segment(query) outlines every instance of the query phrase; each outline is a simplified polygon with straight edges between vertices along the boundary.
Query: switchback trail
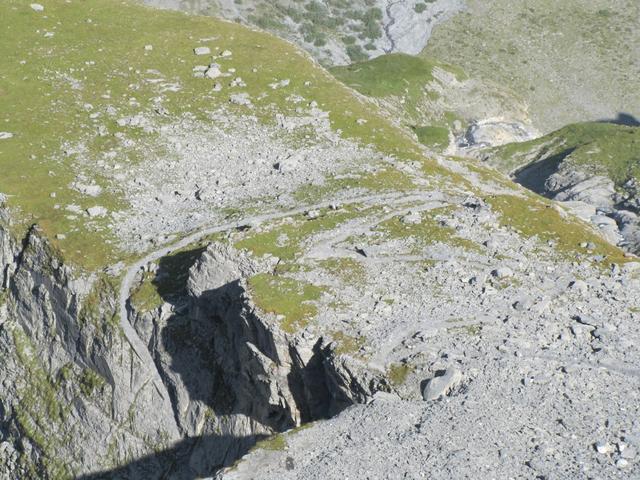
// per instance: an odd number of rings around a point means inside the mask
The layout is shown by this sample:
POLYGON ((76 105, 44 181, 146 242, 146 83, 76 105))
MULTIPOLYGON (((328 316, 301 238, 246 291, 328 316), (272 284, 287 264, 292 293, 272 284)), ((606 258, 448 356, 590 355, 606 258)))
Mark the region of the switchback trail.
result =
MULTIPOLYGON (((129 320, 129 303, 130 293, 138 273, 147 265, 175 251, 193 244, 210 235, 235 229, 249 225, 255 226, 265 222, 302 214, 310 210, 328 208, 336 201, 328 201, 304 206, 282 212, 274 212, 262 215, 250 216, 231 222, 209 227, 193 233, 175 243, 163 247, 148 254, 127 268, 119 290, 119 303, 120 325, 126 339, 143 365, 154 366, 150 374, 159 393, 165 390, 150 353, 129 320)), ((367 203, 375 203, 387 205, 419 201, 432 201, 436 198, 442 199, 443 195, 437 192, 430 193, 422 192, 417 192, 412 194, 400 193, 377 195, 366 195, 339 200, 340 204, 367 203)))

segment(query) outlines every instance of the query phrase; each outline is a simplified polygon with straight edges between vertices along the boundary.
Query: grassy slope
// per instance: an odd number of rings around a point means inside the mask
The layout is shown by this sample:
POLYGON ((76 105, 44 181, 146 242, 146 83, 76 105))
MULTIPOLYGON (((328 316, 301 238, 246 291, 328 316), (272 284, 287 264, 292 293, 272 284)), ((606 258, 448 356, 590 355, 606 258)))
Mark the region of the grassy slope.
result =
MULTIPOLYGON (((117 191, 107 191, 98 200, 82 197, 68 187, 75 175, 75 157, 63 155, 64 143, 85 140, 89 173, 91 164, 116 145, 113 134, 123 130, 112 119, 107 122, 109 136, 98 137, 83 105, 92 104, 92 112, 103 112, 108 105, 118 108, 118 118, 152 110, 152 99, 160 94, 157 86, 144 80, 148 69, 158 70, 166 80, 180 82, 181 91, 161 93, 170 118, 188 111, 204 119, 204 112, 228 101, 228 94, 212 94, 210 82, 192 78, 192 67, 207 60, 194 57, 192 50, 202 38, 217 38, 210 45, 232 49, 237 75, 249 80, 246 91, 253 96, 266 93, 256 104, 256 114, 266 122, 272 121, 274 110, 287 113, 294 107, 283 99, 294 92, 318 102, 320 107, 330 111, 332 126, 350 137, 402 158, 424 159, 411 139, 377 115, 369 105, 359 100, 293 46, 263 33, 250 31, 238 25, 213 19, 155 10, 111 0, 91 0, 69 3, 58 0, 44 2, 45 12, 33 12, 25 2, 7 0, 0 7, 0 32, 12 42, 0 42, 0 130, 14 133, 14 138, 0 141, 0 192, 10 195, 9 206, 13 208, 19 230, 36 221, 52 239, 57 233, 66 233, 67 239, 56 243, 68 261, 87 268, 99 268, 122 257, 103 221, 87 227, 86 218, 70 219, 63 206, 73 203, 85 208, 99 203, 111 209, 124 207, 117 191), (290 88, 273 91, 267 84, 282 78, 292 79, 290 88), (79 80, 82 88, 74 88, 68 77, 79 80), (355 121, 365 117, 369 123, 361 125, 355 121), (153 51, 144 51, 147 44, 153 45, 153 51), (135 98, 139 106, 130 105, 131 98, 135 98)), ((129 153, 132 162, 147 148, 153 148, 153 135, 140 133, 129 153)))
POLYGON ((582 123, 567 126, 559 130, 533 141, 507 145, 491 149, 488 153, 489 161, 507 174, 529 163, 565 153, 571 152, 565 159, 577 167, 606 175, 613 179, 617 186, 632 178, 640 179, 640 128, 598 123, 582 123))
POLYGON ((423 54, 429 57, 435 57, 462 67, 472 77, 493 80, 511 89, 524 98, 530 106, 531 117, 538 128, 546 133, 573 122, 609 118, 621 111, 640 115, 640 66, 637 61, 640 32, 636 25, 640 14, 640 4, 635 0, 568 0, 560 2, 553 0, 496 0, 489 2, 482 0, 469 0, 467 10, 435 28, 433 35, 423 54))
POLYGON ((446 126, 453 118, 453 113, 443 118, 430 118, 430 112, 424 112, 421 105, 426 97, 438 94, 429 91, 426 87, 428 83, 434 79, 433 74, 434 68, 438 67, 454 74, 457 78, 461 79, 465 77, 464 72, 458 68, 450 66, 429 58, 423 58, 402 54, 392 54, 379 57, 372 60, 341 67, 335 67, 330 70, 338 79, 364 95, 379 99, 387 99, 397 104, 403 115, 405 121, 411 123, 419 140, 427 146, 448 146, 448 130, 446 126), (426 116, 431 125, 423 125, 426 116))

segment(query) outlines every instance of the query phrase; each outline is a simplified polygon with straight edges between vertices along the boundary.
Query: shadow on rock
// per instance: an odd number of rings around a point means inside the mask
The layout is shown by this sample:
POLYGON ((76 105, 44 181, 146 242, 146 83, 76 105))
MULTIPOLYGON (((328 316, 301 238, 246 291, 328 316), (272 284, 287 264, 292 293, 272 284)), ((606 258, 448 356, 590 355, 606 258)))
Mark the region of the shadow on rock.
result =
POLYGON ((634 115, 623 112, 619 112, 616 118, 610 119, 602 119, 597 122, 600 123, 609 123, 619 125, 634 127, 640 127, 640 122, 634 115))
POLYGON ((247 453, 252 446, 265 436, 234 437, 222 435, 218 436, 213 435, 189 439, 185 439, 172 448, 135 460, 124 466, 101 472, 79 476, 76 480, 159 480, 163 479, 180 480, 194 480, 212 475, 217 470, 227 465, 219 465, 211 467, 203 457, 209 452, 228 448, 232 443, 238 450, 238 458, 247 453))

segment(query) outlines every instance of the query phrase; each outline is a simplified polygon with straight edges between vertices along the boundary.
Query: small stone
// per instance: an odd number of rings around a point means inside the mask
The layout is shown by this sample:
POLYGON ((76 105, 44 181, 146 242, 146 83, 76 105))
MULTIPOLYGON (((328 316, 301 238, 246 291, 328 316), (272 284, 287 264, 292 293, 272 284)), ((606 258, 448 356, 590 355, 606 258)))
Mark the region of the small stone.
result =
POLYGON ((147 51, 151 51, 153 50, 153 46, 151 45, 145 45, 144 50, 147 51))
POLYGON ((209 66, 206 70, 204 74, 207 78, 214 79, 218 78, 218 77, 222 76, 222 72, 219 65, 214 63, 209 66))
POLYGON ((241 93, 237 94, 231 95, 229 101, 233 104, 247 106, 251 105, 251 101, 248 94, 246 93, 241 93))
POLYGON ((616 461, 616 466, 621 469, 623 469, 629 466, 629 462, 625 458, 621 458, 616 461))
POLYGON ((409 213, 405 215, 400 219, 402 223, 407 224, 420 224, 422 220, 420 214, 417 212, 409 212, 409 213))
POLYGON ((231 81, 229 85, 231 87, 246 87, 246 83, 243 81, 241 77, 237 77, 231 81))
POLYGON ((108 212, 108 211, 105 207, 99 206, 93 206, 95 207, 91 207, 86 210, 88 215, 93 218, 94 217, 100 217, 105 216, 108 212))
POLYGON ((635 459, 637 455, 637 451, 635 447, 631 446, 627 446, 624 450, 621 450, 621 457, 625 459, 630 460, 635 459))
POLYGON ((13 134, 9 132, 0 132, 0 140, 2 140, 9 139, 13 137, 13 134))
POLYGON ((44 6, 40 4, 36 3, 31 3, 33 4, 30 4, 31 9, 37 12, 41 12, 44 11, 44 6))
POLYGON ((356 123, 359 125, 364 125, 368 122, 366 121, 368 120, 360 118, 356 120, 356 123))
POLYGON ((224 50, 221 54, 220 56, 223 57, 228 57, 232 56, 232 52, 228 50, 224 50))
POLYGON ((611 454, 613 453, 615 449, 614 448, 610 443, 602 441, 598 441, 600 442, 596 442, 594 446, 597 452, 601 454, 611 454))
POLYGON ((581 280, 576 280, 571 282, 569 286, 570 290, 575 291, 581 293, 585 293, 588 291, 588 287, 587 283, 581 280))
POLYGON ((56 234, 56 239, 59 240, 64 240, 66 239, 66 235, 62 234, 56 234))
POLYGON ((448 395, 453 389, 459 385, 462 380, 462 374, 458 369, 451 367, 443 371, 439 372, 440 374, 429 380, 426 384, 422 392, 423 399, 426 401, 438 400, 440 397, 448 395))
POLYGON ((311 210, 307 212, 306 213, 307 218, 312 219, 316 219, 320 217, 320 211, 316 210, 311 210))
POLYGON ((199 56, 203 55, 207 55, 211 54, 211 51, 209 47, 207 47, 201 46, 203 47, 198 47, 194 48, 194 54, 199 56))
POLYGON ((218 92, 222 90, 223 87, 222 84, 218 83, 215 83, 212 89, 214 92, 218 92))

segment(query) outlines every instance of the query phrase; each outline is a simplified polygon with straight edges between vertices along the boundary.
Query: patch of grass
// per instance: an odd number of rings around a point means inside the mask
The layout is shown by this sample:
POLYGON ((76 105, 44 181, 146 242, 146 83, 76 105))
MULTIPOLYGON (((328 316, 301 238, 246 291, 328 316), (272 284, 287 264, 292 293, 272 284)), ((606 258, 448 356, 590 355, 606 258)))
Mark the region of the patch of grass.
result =
POLYGON ((419 127, 411 127, 421 143, 427 146, 437 148, 443 148, 449 146, 449 130, 447 127, 433 126, 423 126, 419 127))
POLYGON ((82 373, 80 380, 80 390, 86 397, 90 397, 95 392, 102 389, 106 382, 104 378, 94 370, 89 368, 85 368, 82 373))
POLYGON ((419 223, 407 223, 403 221, 401 217, 397 216, 383 222, 376 226, 375 231, 380 232, 385 238, 394 239, 413 239, 417 244, 418 248, 437 243, 441 243, 469 250, 478 250, 480 247, 474 242, 456 235, 455 229, 444 225, 436 218, 440 215, 444 215, 452 211, 452 207, 442 207, 420 213, 421 219, 419 223))
MULTIPOLYGON (((355 189, 361 189, 373 193, 378 193, 396 191, 409 191, 415 189, 416 185, 410 175, 393 167, 385 167, 378 169, 374 172, 361 173, 355 172, 349 172, 338 176, 328 177, 323 184, 317 185, 307 185, 300 188, 294 195, 296 200, 308 203, 313 203, 332 196, 341 191, 355 189)), ((433 171, 433 166, 429 163, 425 165, 426 173, 432 174, 437 172, 433 171)))
POLYGON ((366 270, 362 263, 355 259, 347 257, 335 257, 320 261, 320 267, 331 274, 337 277, 344 282, 351 285, 357 285, 365 283, 366 279, 366 270))
MULTIPOLYGON (((66 441, 59 430, 66 422, 68 407, 63 406, 58 399, 58 385, 50 376, 41 363, 35 349, 27 335, 20 328, 15 328, 12 333, 17 357, 24 371, 24 386, 18 391, 19 401, 15 407, 15 417, 22 434, 31 441, 41 454, 41 463, 48 477, 55 480, 66 480, 72 478, 71 472, 65 464, 58 459, 58 443, 66 441)), ((25 455, 21 455, 20 462, 34 474, 31 478, 37 478, 32 460, 25 455)))
POLYGON ((451 327, 447 329, 447 333, 454 334, 462 334, 470 336, 477 336, 481 333, 482 329, 482 325, 467 325, 461 326, 451 327))
POLYGON ((394 53, 395 54, 383 55, 371 60, 342 67, 337 67, 330 69, 331 73, 343 82, 366 96, 375 97, 400 96, 408 93, 415 95, 421 94, 422 87, 433 79, 433 67, 440 66, 447 69, 451 68, 432 59, 422 58, 406 54, 394 53))
POLYGON ((301 254, 304 248, 304 242, 315 234, 332 229, 346 221, 362 214, 351 207, 337 211, 323 210, 318 218, 311 219, 301 216, 272 226, 269 230, 257 233, 250 233, 243 239, 235 243, 236 248, 250 250, 254 255, 261 256, 270 254, 287 261, 293 260, 301 254))
POLYGON ((362 337, 354 337, 345 333, 341 331, 334 331, 330 333, 332 338, 337 343, 337 347, 334 352, 338 355, 346 354, 347 355, 351 355, 356 354, 365 343, 365 339, 362 337))
POLYGON ((319 300, 326 289, 312 284, 301 282, 291 278, 263 273, 249 278, 248 285, 252 299, 258 308, 265 313, 271 313, 281 317, 281 328, 288 333, 294 333, 307 325, 318 313, 317 306, 313 303, 319 300))
POLYGON ((508 227, 512 227, 526 237, 535 237, 544 242, 553 241, 560 253, 572 258, 600 255, 606 260, 605 264, 616 263, 626 263, 631 260, 626 258, 623 251, 609 244, 588 225, 568 215, 562 215, 556 206, 552 202, 532 194, 528 194, 524 196, 507 195, 488 196, 485 200, 500 217, 501 225, 508 227), (594 244, 596 247, 590 254, 579 246, 585 242, 594 244))
POLYGON ((470 2, 467 8, 435 28, 422 55, 438 58, 462 67, 474 78, 489 80, 517 93, 528 106, 528 114, 538 128, 546 132, 583 118, 591 112, 618 111, 623 104, 626 112, 637 112, 640 107, 640 97, 629 93, 637 91, 637 16, 627 14, 634 2, 603 2, 532 0, 517 3, 510 0, 494 0, 487 2, 470 2), (612 15, 601 15, 597 13, 604 5, 612 15), (589 44, 589 48, 584 48, 583 43, 589 44), (574 95, 577 89, 581 95, 574 95))
POLYGON ((507 145, 489 150, 488 155, 489 161, 505 172, 509 173, 531 163, 545 160, 554 157, 562 157, 562 162, 569 162, 571 165, 594 174, 604 174, 613 180, 617 187, 632 178, 640 180, 640 128, 602 123, 581 123, 571 125, 532 141, 507 145))
POLYGON ((154 284, 155 274, 151 273, 145 273, 142 282, 131 292, 130 301, 135 310, 142 313, 149 312, 161 306, 164 302, 160 294, 159 294, 157 286, 154 284))
POLYGON ((277 434, 264 440, 262 440, 256 443, 254 449, 259 449, 273 451, 282 451, 286 449, 287 445, 286 439, 283 434, 277 434))
POLYGON ((233 23, 168 11, 156 10, 116 0, 88 0, 78 3, 50 2, 42 14, 32 11, 27 4, 14 0, 8 0, 1 6, 2 20, 0 32, 13 41, 0 43, 0 106, 2 130, 13 133, 14 137, 0 142, 0 192, 8 194, 17 232, 34 223, 40 224, 44 232, 62 250, 66 262, 92 271, 126 258, 109 229, 110 218, 90 219, 84 214, 73 216, 64 208, 72 203, 83 209, 98 204, 114 211, 128 208, 118 189, 106 188, 98 198, 85 197, 69 187, 77 173, 86 173, 90 179, 106 187, 109 181, 96 173, 105 153, 121 145, 114 134, 123 134, 134 143, 119 152, 131 162, 136 162, 157 147, 155 133, 118 126, 115 119, 141 113, 162 126, 188 111, 198 119, 207 120, 208 111, 223 105, 235 113, 247 113, 246 108, 228 105, 228 92, 212 95, 210 82, 193 77, 192 68, 211 59, 194 57, 192 49, 201 44, 199 38, 217 38, 206 45, 233 50, 233 57, 226 66, 236 68, 236 75, 247 79, 246 91, 254 101, 253 113, 264 123, 274 124, 274 113, 295 114, 295 106, 286 99, 291 95, 299 95, 328 111, 331 127, 345 137, 401 159, 417 160, 431 165, 435 174, 443 170, 433 161, 423 157, 417 144, 410 136, 386 120, 373 105, 360 99, 289 43, 233 23), (291 79, 290 87, 273 90, 267 86, 275 79, 291 79), (168 115, 159 116, 154 113, 157 97, 168 115), (162 84, 178 83, 178 91, 162 91, 162 84), (83 146, 83 153, 74 153, 67 147, 76 143, 83 146), (108 130, 105 138, 94 134, 99 124, 108 130), (104 114, 109 106, 117 109, 115 118, 104 114), (160 83, 148 81, 151 77, 163 79, 160 83), (67 238, 55 239, 58 233, 64 233, 67 238), (145 45, 153 45, 153 51, 144 50, 145 45), (96 119, 88 118, 91 113, 100 114, 96 119), (356 122, 359 118, 367 119, 367 124, 356 122))
POLYGON ((411 374, 415 369, 415 367, 409 364, 405 363, 394 363, 389 366, 387 370, 387 377, 392 385, 397 386, 404 384, 409 374, 411 374))

